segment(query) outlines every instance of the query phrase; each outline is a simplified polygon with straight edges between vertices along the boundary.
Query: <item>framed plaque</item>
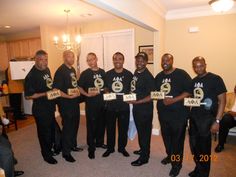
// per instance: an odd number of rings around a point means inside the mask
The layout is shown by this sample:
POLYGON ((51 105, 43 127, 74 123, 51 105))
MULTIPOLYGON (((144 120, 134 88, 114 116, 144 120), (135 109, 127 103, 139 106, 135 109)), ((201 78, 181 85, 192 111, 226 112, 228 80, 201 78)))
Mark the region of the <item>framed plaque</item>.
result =
POLYGON ((91 94, 99 94, 100 93, 100 89, 96 87, 92 87, 88 88, 88 93, 91 94))
POLYGON ((136 94, 124 94, 123 97, 123 101, 127 102, 128 101, 136 101, 136 94))
POLYGON ((60 90, 52 90, 50 91, 49 91, 45 94, 47 94, 47 99, 50 100, 57 99, 55 98, 61 97, 61 93, 60 90))
POLYGON ((165 93, 163 92, 158 91, 154 91, 152 92, 151 93, 151 99, 156 99, 154 100, 163 99, 165 98, 165 93))
POLYGON ((194 98, 184 98, 184 106, 193 107, 199 107, 201 104, 200 99, 194 98))
POLYGON ((103 97, 105 101, 109 101, 117 99, 116 98, 116 94, 114 93, 105 93, 107 94, 103 94, 103 97))
POLYGON ((80 92, 78 88, 69 88, 67 91, 68 96, 69 95, 80 94, 80 92))

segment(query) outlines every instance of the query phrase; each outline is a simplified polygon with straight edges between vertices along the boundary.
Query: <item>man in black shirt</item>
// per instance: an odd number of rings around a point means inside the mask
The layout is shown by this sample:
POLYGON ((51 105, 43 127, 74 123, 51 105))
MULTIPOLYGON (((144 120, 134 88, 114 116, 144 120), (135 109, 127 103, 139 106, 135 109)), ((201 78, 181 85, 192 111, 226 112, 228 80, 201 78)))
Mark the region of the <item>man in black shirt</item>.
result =
POLYGON ((194 156, 194 160, 196 164, 195 168, 188 176, 195 177, 208 177, 210 172, 211 154, 211 133, 215 133, 219 131, 219 124, 223 114, 226 101, 226 93, 227 91, 224 83, 221 77, 212 73, 206 71, 206 65, 204 57, 195 57, 192 62, 194 71, 197 75, 192 82, 192 93, 194 97, 200 99, 201 102, 206 104, 199 107, 194 107, 191 109, 190 124, 190 128, 189 132, 190 136, 190 144, 191 150, 194 156))
POLYGON ((179 173, 182 167, 183 153, 184 147, 185 133, 189 111, 188 107, 184 107, 183 102, 184 98, 189 96, 191 92, 191 78, 184 70, 173 67, 173 63, 174 57, 170 54, 167 53, 162 56, 161 65, 163 69, 155 78, 156 87, 157 91, 164 92, 165 98, 157 102, 158 115, 160 123, 162 136, 164 143, 167 155, 167 157, 160 162, 165 165, 171 163, 172 167, 169 174, 172 177, 178 176, 179 173))
POLYGON ((48 100, 46 96, 46 92, 51 91, 53 82, 52 80, 49 68, 47 67, 48 63, 48 56, 46 52, 42 50, 36 52, 35 60, 35 64, 28 74, 25 79, 25 95, 26 99, 33 99, 33 103, 32 112, 35 118, 36 122, 39 141, 41 149, 42 157, 43 155, 44 160, 50 164, 56 164, 57 162, 52 156, 53 154, 51 150, 53 142, 52 141, 54 136, 55 122, 55 104, 53 100, 48 100))
POLYGON ((115 93, 117 98, 115 99, 117 100, 107 101, 106 113, 107 129, 107 141, 108 147, 107 151, 103 154, 103 157, 107 157, 112 153, 114 152, 115 143, 116 125, 116 121, 118 118, 118 152, 122 153, 125 157, 128 157, 129 155, 125 148, 127 144, 128 139, 127 138, 128 134, 129 118, 129 104, 123 101, 123 95, 126 94, 130 93, 130 85, 132 78, 132 73, 124 68, 123 69, 124 60, 124 56, 122 53, 118 52, 113 55, 113 59, 114 69, 109 70, 106 74, 106 80, 105 78, 106 88, 108 92, 110 92, 115 93))
POLYGON ((76 74, 76 72, 74 68, 73 69, 74 59, 74 54, 72 51, 68 50, 63 52, 63 58, 64 62, 57 70, 55 74, 54 81, 54 85, 53 87, 60 90, 61 92, 61 96, 58 100, 58 105, 60 114, 62 118, 62 126, 63 124, 62 133, 62 155, 65 159, 66 161, 71 162, 75 162, 75 160, 71 155, 71 150, 75 151, 79 151, 83 150, 79 148, 77 146, 77 134, 79 125, 80 115, 80 110, 78 102, 79 91, 75 91, 71 94, 69 93, 71 89, 75 90, 78 89, 76 74))
POLYGON ((137 128, 139 145, 141 150, 135 151, 134 150, 134 154, 140 155, 140 156, 137 160, 132 162, 131 165, 134 166, 140 166, 144 164, 148 163, 150 154, 150 147, 152 127, 153 113, 153 102, 151 99, 150 95, 151 91, 155 90, 154 79, 152 75, 146 67, 148 61, 148 57, 146 53, 144 52, 140 52, 135 56, 136 68, 137 68, 135 72, 134 73, 133 79, 131 83, 131 89, 132 93, 135 93, 136 95, 137 100, 129 102, 129 103, 133 104, 133 112, 135 124, 137 128))
POLYGON ((104 141, 105 125, 104 120, 105 122, 104 116, 105 118, 104 111, 104 102, 102 96, 102 94, 104 90, 105 82, 104 83, 105 75, 105 71, 102 69, 98 67, 97 62, 98 61, 97 57, 95 53, 89 53, 87 56, 87 62, 90 68, 87 69, 81 73, 78 84, 79 85, 81 94, 82 94, 86 97, 85 101, 86 105, 85 111, 86 109, 87 131, 87 136, 88 152, 89 150, 88 156, 91 160, 95 158, 95 154, 94 154, 96 147, 104 147, 104 141))

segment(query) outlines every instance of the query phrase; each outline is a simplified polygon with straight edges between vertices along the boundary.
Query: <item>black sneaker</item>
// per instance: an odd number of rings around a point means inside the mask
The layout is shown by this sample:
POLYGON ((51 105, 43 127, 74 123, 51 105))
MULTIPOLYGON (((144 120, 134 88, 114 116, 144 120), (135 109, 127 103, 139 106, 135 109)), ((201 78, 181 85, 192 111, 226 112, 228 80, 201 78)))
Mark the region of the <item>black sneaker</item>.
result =
POLYGON ((95 152, 93 151, 89 151, 88 154, 89 159, 95 159, 95 152))
POLYGON ((220 145, 218 144, 215 149, 215 152, 218 153, 219 153, 224 150, 224 145, 220 145))
POLYGON ((163 165, 167 165, 167 164, 171 163, 171 160, 169 156, 165 157, 161 162, 163 165))
POLYGON ((180 171, 182 167, 182 165, 177 165, 179 166, 173 166, 170 171, 169 175, 170 177, 174 177, 178 176, 180 171))

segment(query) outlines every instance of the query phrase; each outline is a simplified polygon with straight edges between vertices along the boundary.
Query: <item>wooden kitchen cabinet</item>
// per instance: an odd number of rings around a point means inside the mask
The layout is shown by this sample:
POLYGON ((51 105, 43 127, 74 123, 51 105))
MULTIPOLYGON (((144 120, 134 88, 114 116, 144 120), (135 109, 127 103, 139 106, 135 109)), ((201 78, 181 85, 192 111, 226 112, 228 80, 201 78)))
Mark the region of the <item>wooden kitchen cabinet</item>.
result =
POLYGON ((8 65, 8 58, 7 43, 5 42, 0 42, 0 71, 5 71, 7 69, 8 65))
POLYGON ((41 42, 40 38, 30 38, 32 39, 27 39, 15 41, 11 41, 7 43, 8 47, 9 60, 15 58, 22 58, 27 57, 25 58, 30 58, 34 57, 36 51, 41 49, 41 42))

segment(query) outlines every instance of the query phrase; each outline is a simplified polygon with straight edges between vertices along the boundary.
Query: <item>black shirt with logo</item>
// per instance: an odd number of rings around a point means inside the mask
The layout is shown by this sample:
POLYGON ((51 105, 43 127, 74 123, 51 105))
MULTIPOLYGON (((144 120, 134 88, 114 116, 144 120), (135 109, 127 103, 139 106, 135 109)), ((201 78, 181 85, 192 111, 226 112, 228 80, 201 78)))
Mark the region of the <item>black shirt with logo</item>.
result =
POLYGON ((117 97, 117 100, 107 101, 107 109, 113 111, 125 111, 129 110, 129 104, 123 101, 123 95, 125 94, 129 94, 131 91, 131 83, 133 75, 131 72, 125 69, 120 73, 118 73, 114 70, 116 69, 111 69, 106 73, 105 82, 108 92, 116 93, 117 97))
POLYGON ((89 68, 87 69, 81 73, 78 83, 79 87, 83 88, 87 93, 89 88, 93 88, 95 87, 99 89, 100 90, 100 94, 96 96, 92 97, 86 97, 86 103, 92 105, 96 106, 103 104, 103 95, 102 95, 104 90, 105 84, 105 72, 103 69, 99 68, 99 70, 95 71, 94 72, 93 70, 89 68))
MULTIPOLYGON (((151 91, 154 91, 155 89, 154 78, 153 76, 147 68, 142 72, 140 73, 137 71, 135 71, 131 84, 131 91, 136 94, 137 100, 140 100, 148 96, 150 96, 151 91)), ((140 104, 134 104, 133 106, 133 110, 136 111, 153 111, 153 101, 151 101, 146 103, 140 104)))
MULTIPOLYGON (((27 75, 25 79, 24 88, 25 96, 31 96, 36 93, 43 93, 51 90, 52 88, 53 83, 52 78, 50 72, 51 71, 47 68, 44 70, 40 70, 33 66, 29 73, 27 75)), ((55 111, 55 102, 52 100, 48 100, 46 96, 45 97, 41 97, 33 100, 33 105, 32 110, 33 114, 41 113, 43 111, 55 111)))
MULTIPOLYGON (((164 92, 166 96, 170 96, 175 97, 180 95, 184 92, 192 93, 191 92, 191 78, 188 74, 188 73, 181 69, 176 68, 173 72, 169 74, 165 74, 164 71, 159 72, 155 78, 155 80, 156 90, 159 91, 164 92)), ((167 106, 165 104, 164 106, 163 100, 158 100, 157 103, 157 107, 158 111, 179 111, 186 114, 187 115, 189 108, 188 108, 184 106, 184 102, 183 100, 167 106)))
MULTIPOLYGON (((75 69, 72 67, 70 68, 68 67, 64 64, 62 64, 57 70, 54 77, 54 81, 53 88, 56 88, 62 91, 67 94, 69 89, 77 88, 78 86, 75 69)), ((78 98, 71 99, 65 98, 60 97, 59 99, 58 97, 58 105, 60 110, 62 111, 73 110, 77 108, 78 108, 78 98)))
POLYGON ((219 76, 215 74, 208 72, 205 76, 201 77, 196 76, 193 80, 192 83, 192 93, 194 97, 200 99, 203 104, 207 99, 210 99, 212 103, 212 104, 210 107, 210 109, 205 109, 205 107, 206 106, 202 105, 199 107, 193 107, 191 110, 192 113, 196 112, 196 111, 201 114, 211 114, 215 116, 216 116, 218 108, 218 95, 227 92, 223 79, 219 76))

